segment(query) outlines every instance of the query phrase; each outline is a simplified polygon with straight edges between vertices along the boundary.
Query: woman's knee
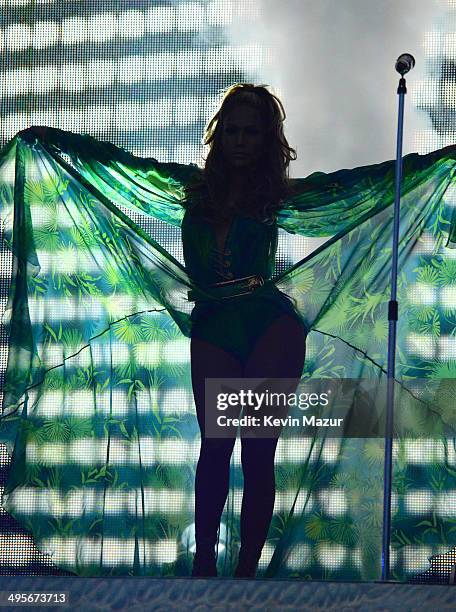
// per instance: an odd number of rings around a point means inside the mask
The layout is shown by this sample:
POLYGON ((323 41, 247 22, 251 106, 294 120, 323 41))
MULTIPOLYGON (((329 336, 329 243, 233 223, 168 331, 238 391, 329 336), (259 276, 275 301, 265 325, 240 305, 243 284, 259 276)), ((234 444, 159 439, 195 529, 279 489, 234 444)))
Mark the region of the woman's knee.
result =
POLYGON ((203 461, 207 461, 216 463, 229 461, 231 457, 235 442, 235 439, 231 439, 203 438, 201 442, 200 457, 203 461))
POLYGON ((278 438, 241 438, 241 461, 243 466, 267 466, 274 465, 274 461, 278 440, 278 438))

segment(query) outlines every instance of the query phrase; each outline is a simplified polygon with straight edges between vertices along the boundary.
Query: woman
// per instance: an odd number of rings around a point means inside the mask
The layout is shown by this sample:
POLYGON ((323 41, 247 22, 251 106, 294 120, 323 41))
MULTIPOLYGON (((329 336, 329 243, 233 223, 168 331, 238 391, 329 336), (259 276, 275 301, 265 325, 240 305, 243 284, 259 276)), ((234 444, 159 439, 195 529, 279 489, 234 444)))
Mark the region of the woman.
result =
MULTIPOLYGON (((395 161, 290 180, 294 196, 286 195, 285 169, 291 152, 283 137, 277 103, 262 87, 236 86, 227 96, 208 130, 209 153, 205 169, 143 158, 92 137, 50 128, 29 128, 12 139, 0 153, 4 240, 14 256, 7 313, 9 318, 9 348, 0 429, 13 461, 2 499, 5 510, 29 528, 44 553, 54 555, 63 529, 73 549, 56 559, 61 569, 104 576, 108 571, 141 575, 166 571, 187 574, 188 529, 193 515, 174 528, 175 506, 169 505, 168 539, 179 550, 171 571, 156 555, 155 545, 163 538, 163 521, 150 515, 156 498, 144 495, 156 486, 160 457, 162 410, 152 412, 147 390, 159 380, 157 363, 136 364, 135 348, 139 338, 148 343, 172 318, 184 336, 191 338, 193 383, 201 432, 207 434, 203 417, 204 378, 237 376, 299 379, 304 359, 304 328, 312 333, 307 342, 305 378, 371 378, 380 386, 386 379, 387 316, 395 161), (76 464, 90 462, 89 469, 74 470, 73 436, 87 437, 86 418, 74 429, 79 405, 69 406, 70 418, 63 429, 58 411, 49 415, 46 392, 26 398, 28 387, 71 390, 82 383, 88 392, 84 396, 84 414, 90 414, 88 453, 75 456, 76 464), (309 237, 332 237, 309 256, 270 279, 277 241, 277 227, 309 237), (118 205, 182 228, 186 268, 122 212, 118 205), (69 451, 70 464, 56 471, 54 457, 40 465, 26 447, 28 439, 60 444, 69 451), (63 516, 60 496, 76 490, 95 494, 90 504, 77 503, 78 520, 63 516), (94 316, 76 323, 67 311, 48 308, 48 302, 69 297, 75 313, 95 302, 94 316), (31 520, 24 521, 23 509, 31 478, 48 513, 36 512, 31 520), (116 335, 124 339, 132 355, 127 364, 135 376, 135 387, 116 365, 116 335), (124 386, 126 406, 109 393, 108 406, 123 416, 113 419, 105 408, 105 390, 124 386), (128 296, 113 322, 111 306, 113 283, 128 296), (78 359, 87 359, 86 380, 73 376, 72 362, 75 341, 78 359), (126 504, 113 514, 111 500, 119 495, 119 488, 125 488, 126 504), (66 274, 68 253, 78 254, 76 274, 66 274), (39 249, 49 241, 54 256, 50 266, 39 249), (110 545, 110 538, 125 541, 135 546, 110 545), (218 281, 248 279, 213 287, 218 281)), ((300 443, 309 433, 285 426, 281 436, 291 433, 287 454, 296 460, 283 489, 294 501, 284 503, 277 543, 265 577, 288 576, 293 563, 299 576, 326 577, 326 565, 290 557, 308 541, 312 551, 331 542, 361 551, 359 573, 347 556, 339 575, 349 578, 380 579, 381 571, 383 468, 381 443, 373 449, 371 439, 344 439, 336 453, 331 440, 311 433, 309 445, 300 443), (346 503, 345 518, 326 516, 327 490, 335 487, 346 503)), ((428 331, 438 343, 440 325, 428 324, 409 289, 424 283, 434 290, 454 283, 454 268, 448 265, 441 248, 456 246, 456 217, 444 202, 454 187, 455 146, 425 155, 410 154, 404 158, 401 209, 398 360, 396 375, 404 389, 424 374, 431 383, 449 373, 433 353, 410 351, 409 338, 428 331)), ((274 499, 273 463, 275 440, 241 439, 245 487, 241 525, 242 548, 236 575, 253 575, 268 528, 274 499)), ((225 498, 228 462, 234 441, 203 435, 196 485, 196 555, 193 575, 215 573, 214 552, 217 528, 225 498)), ((430 536, 425 523, 399 515, 397 548, 410 541, 425 543, 430 536)), ((427 391, 426 400, 446 418, 447 403, 438 386, 427 391)), ((180 457, 188 470, 179 470, 179 491, 192 489, 192 457, 180 457)), ((443 301, 432 320, 456 327, 443 301)), ((173 438, 188 435, 188 423, 184 418, 168 430, 173 438)), ((447 489, 454 488, 451 465, 444 477, 447 489)), ((234 533, 233 517, 227 514, 227 529, 234 533)), ((451 534, 450 524, 441 533, 451 534)))
MULTIPOLYGON (((201 436, 201 446, 195 481, 195 514, 196 548, 192 576, 217 576, 215 550, 218 526, 228 493, 230 460, 236 437, 222 439, 205 436, 205 409, 213 411, 215 406, 205 406, 205 378, 291 378, 300 380, 304 362, 306 328, 287 297, 277 290, 240 292, 235 280, 254 275, 265 279, 271 276, 277 244, 277 227, 273 213, 280 205, 280 197, 286 193, 286 171, 293 151, 284 137, 280 101, 263 86, 236 84, 226 92, 220 109, 208 126, 205 143, 211 146, 206 162, 204 173, 208 190, 188 207, 182 225, 182 237, 186 267, 191 277, 205 287, 222 283, 225 292, 231 285, 234 297, 225 297, 219 304, 197 299, 192 315, 191 364, 193 390, 201 436)), ((272 516, 275 496, 274 459, 278 439, 242 437, 242 466, 244 478, 244 492, 241 514, 241 547, 235 577, 254 577, 272 516)))
MULTIPOLYGON (((284 111, 281 102, 263 86, 236 83, 226 91, 219 110, 208 125, 204 142, 210 146, 203 173, 198 173, 197 181, 186 186, 185 214, 181 225, 185 266, 190 278, 216 298, 208 301, 197 295, 191 317, 191 364, 192 384, 201 438, 201 446, 195 481, 195 518, 196 548, 192 576, 217 576, 215 548, 220 519, 228 494, 230 460, 236 437, 215 438, 205 435, 205 378, 251 378, 286 379, 281 386, 279 379, 268 385, 269 391, 294 391, 300 380, 304 364, 306 327, 289 298, 272 284, 262 285, 273 273, 278 238, 275 211, 279 209, 282 199, 292 193, 286 174, 290 159, 296 159, 296 153, 288 144, 283 132, 284 111)), ((244 492, 241 513, 241 546, 235 577, 254 577, 273 513, 275 496, 274 459, 280 428, 274 428, 275 436, 268 438, 241 437, 244 492)), ((29 130, 46 142, 49 138, 49 128, 36 126, 29 130)), ((275 415, 284 407, 276 406, 275 415)))

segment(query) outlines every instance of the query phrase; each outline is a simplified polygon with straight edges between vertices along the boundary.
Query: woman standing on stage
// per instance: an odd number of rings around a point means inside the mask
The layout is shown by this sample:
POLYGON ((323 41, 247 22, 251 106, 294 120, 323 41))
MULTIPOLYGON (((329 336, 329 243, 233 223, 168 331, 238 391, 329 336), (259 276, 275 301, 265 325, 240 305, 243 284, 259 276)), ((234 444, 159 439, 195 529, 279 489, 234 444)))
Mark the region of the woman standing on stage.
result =
MULTIPOLYGON (((219 110, 208 125, 204 142, 210 146, 201 182, 188 190, 189 202, 182 224, 182 235, 185 263, 190 277, 223 299, 216 301, 195 298, 195 307, 192 313, 191 364, 193 390, 201 436, 201 446, 195 480, 195 515, 196 549, 191 576, 216 576, 216 545, 219 525, 229 488, 229 466, 236 438, 205 437, 205 410, 215 411, 215 406, 205 405, 205 378, 253 378, 294 379, 297 387, 304 367, 306 328, 292 302, 274 286, 262 283, 273 274, 278 235, 275 214, 285 196, 289 194, 287 171, 290 160, 296 158, 296 153, 288 144, 283 132, 284 111, 280 100, 263 86, 236 84, 227 90, 219 110)), ((274 461, 278 435, 271 438, 241 437, 244 486, 241 514, 241 546, 235 577, 253 577, 267 536, 274 508, 275 492, 274 461)))

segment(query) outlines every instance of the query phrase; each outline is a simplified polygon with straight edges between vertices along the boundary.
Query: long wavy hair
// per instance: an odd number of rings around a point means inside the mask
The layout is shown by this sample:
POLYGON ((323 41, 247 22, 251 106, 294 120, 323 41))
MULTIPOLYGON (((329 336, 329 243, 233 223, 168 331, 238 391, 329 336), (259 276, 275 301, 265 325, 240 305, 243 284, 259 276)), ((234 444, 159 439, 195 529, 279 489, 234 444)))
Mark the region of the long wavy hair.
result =
POLYGON ((292 193, 288 173, 289 162, 297 158, 296 151, 289 146, 283 131, 283 125, 286 115, 281 101, 263 85, 256 86, 248 83, 238 83, 231 86, 225 91, 219 109, 206 126, 202 143, 210 147, 200 179, 186 187, 185 194, 189 209, 195 214, 200 215, 209 222, 217 222, 227 217, 228 174, 226 170, 226 162, 223 156, 221 139, 224 120, 229 111, 238 103, 247 104, 259 111, 264 131, 263 153, 256 165, 248 174, 246 188, 241 201, 235 207, 235 211, 254 218, 264 223, 272 224, 276 217, 276 212, 281 206, 281 202, 292 193))

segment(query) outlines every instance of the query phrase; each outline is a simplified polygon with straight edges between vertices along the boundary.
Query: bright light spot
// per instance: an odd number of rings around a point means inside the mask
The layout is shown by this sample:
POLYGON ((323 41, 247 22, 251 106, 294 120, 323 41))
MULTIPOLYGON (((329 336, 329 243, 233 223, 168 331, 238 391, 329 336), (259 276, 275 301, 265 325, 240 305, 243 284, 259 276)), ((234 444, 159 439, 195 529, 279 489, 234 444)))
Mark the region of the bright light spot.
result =
POLYGON ((443 33, 442 39, 443 37, 443 53, 446 58, 451 59, 456 59, 456 32, 452 31, 443 33))
POLYGON ((297 544, 292 547, 290 554, 287 559, 286 564, 290 569, 302 569, 309 566, 311 562, 311 547, 307 544, 297 544))
MULTIPOLYGON (((50 419, 61 416, 63 412, 64 395, 62 390, 49 390, 42 393, 42 394, 40 399, 36 406, 34 414, 37 416, 50 419)), ((48 359, 46 359, 46 366, 48 366, 48 359)), ((62 357, 63 359, 63 352, 62 357)))
POLYGON ((75 320, 79 308, 78 299, 75 297, 49 298, 42 298, 45 302, 46 317, 54 321, 60 321, 62 318, 62 313, 64 313, 67 320, 75 320))
POLYGON ((140 443, 141 461, 143 466, 152 466, 155 462, 155 456, 156 440, 150 436, 148 437, 142 438, 140 443))
POLYGON ((185 96, 177 99, 175 105, 175 111, 174 122, 180 125, 185 125, 195 123, 199 117, 199 110, 200 102, 198 97, 194 96, 185 96))
POLYGON ((164 343, 162 346, 162 354, 164 360, 170 363, 186 363, 189 359, 189 344, 187 338, 182 338, 164 343))
POLYGON ((233 48, 228 46, 221 46, 219 47, 213 47, 207 50, 204 59, 203 70, 207 73, 219 73, 230 72, 233 68, 232 56, 235 52, 233 48))
POLYGON ((149 342, 147 343, 135 343, 135 353, 136 359, 139 365, 146 367, 150 367, 159 364, 159 356, 161 343, 157 342, 149 342))
POLYGON ((149 388, 151 389, 139 390, 136 394, 136 408, 138 413, 145 414, 152 412, 152 407, 154 402, 156 403, 158 399, 159 393, 158 389, 149 388))
MULTIPOLYGON (((17 95, 23 93, 29 92, 32 84, 31 73, 27 68, 20 68, 13 70, 5 71, 1 76, 2 95, 7 94, 11 96, 17 95)), ((3 118, 3 121, 7 119, 12 122, 14 117, 21 117, 24 115, 18 114, 10 114, 3 118)), ((23 127, 29 127, 28 125, 23 127)), ((11 132, 14 134, 17 132, 11 132)))
POLYGON ((194 411, 193 403, 188 393, 185 389, 177 388, 169 389, 164 392, 160 404, 161 410, 168 415, 186 414, 194 411))
POLYGON ((102 543, 101 539, 97 540, 87 538, 83 548, 82 548, 80 553, 81 555, 80 561, 82 565, 87 565, 98 564, 101 556, 102 543))
POLYGON ((119 35, 123 38, 139 38, 143 36, 145 28, 145 23, 143 11, 129 10, 119 14, 119 21, 118 25, 119 29, 119 35))
POLYGON ((62 30, 61 39, 63 43, 68 44, 72 44, 82 42, 86 40, 87 36, 87 20, 83 18, 77 17, 72 17, 62 20, 61 26, 62 30))
POLYGON ((120 515, 124 513, 127 507, 128 497, 131 492, 127 491, 115 490, 109 489, 107 488, 105 492, 105 504, 104 509, 107 515, 120 515))
POLYGON ((270 563, 271 560, 274 552, 275 551, 275 547, 271 546, 272 545, 266 543, 263 548, 262 551, 260 559, 258 565, 258 569, 266 569, 270 563))
POLYGON ((453 109, 456 105, 456 84, 452 82, 448 81, 444 81, 441 89, 441 93, 442 103, 446 106, 453 109))
MULTIPOLYGON (((306 460, 312 448, 312 442, 311 438, 303 438, 305 439, 298 438, 295 440, 287 437, 287 441, 280 437, 277 445, 276 456, 280 461, 288 463, 299 463, 306 460)), ((319 445, 315 445, 315 447, 319 445)))
POLYGON ((435 304, 436 300, 436 289, 431 285, 427 283, 419 283, 417 282, 409 286, 407 293, 409 299, 412 303, 419 304, 423 304, 430 305, 435 304))
POLYGON ((185 2, 177 5, 177 21, 176 25, 179 30, 189 31, 201 28, 204 22, 204 11, 203 7, 200 3, 190 2, 185 2))
POLYGON ((143 107, 144 121, 145 126, 156 127, 171 125, 173 118, 173 108, 174 106, 172 98, 162 98, 157 100, 153 100, 145 103, 143 107))
MULTIPOLYGON (((189 501, 188 497, 184 491, 165 489, 156 490, 156 489, 149 488, 144 491, 145 495, 145 504, 148 514, 160 514, 172 512, 176 514, 189 509, 189 501)), ((135 509, 130 499, 130 513, 134 515, 135 513, 135 509)))
POLYGON ((443 196, 443 199, 445 203, 449 206, 454 207, 456 206, 456 183, 452 182, 448 187, 445 192, 443 196))
POLYGON ((448 308, 454 308, 456 303, 456 286, 446 286, 441 289, 440 296, 440 301, 442 305, 448 308))
POLYGON ((437 514, 443 517, 456 517, 456 490, 449 490, 436 494, 435 503, 435 507, 437 514))
POLYGON ((143 126, 142 104, 131 101, 119 104, 116 113, 116 119, 124 130, 140 130, 143 126))
POLYGON ((336 439, 328 439, 325 443, 322 450, 322 459, 327 463, 332 463, 336 461, 339 455, 341 443, 341 441, 336 439))
MULTIPOLYGON (((111 85, 114 79, 116 69, 118 62, 113 60, 105 59, 103 60, 91 60, 85 65, 86 85, 87 87, 100 88, 111 85)), ((103 109, 108 109, 111 114, 113 113, 112 105, 101 105, 90 105, 86 107, 86 111, 89 115, 94 112, 96 118, 98 118, 100 112, 103 112, 103 109)))
POLYGON ((407 350, 409 354, 413 355, 417 355, 423 358, 430 359, 434 358, 436 349, 436 340, 433 335, 418 334, 414 333, 410 333, 407 337, 406 341, 407 343, 407 350))
POLYGON ((171 6, 165 6, 161 7, 154 7, 149 9, 145 14, 145 25, 146 29, 152 32, 169 32, 174 28, 175 22, 175 9, 171 6))
POLYGON ((404 497, 406 512, 412 514, 419 515, 426 514, 431 511, 433 498, 431 492, 431 491, 423 489, 424 490, 417 490, 406 492, 404 497))
POLYGON ((297 494, 295 490, 281 491, 277 491, 276 495, 275 508, 275 512, 290 512, 290 511, 294 503, 294 509, 293 511, 295 516, 299 516, 303 512, 310 512, 314 504, 314 498, 313 494, 309 494, 308 490, 302 487, 297 494))
POLYGON ((128 295, 123 295, 119 296, 110 296, 108 300, 106 300, 106 308, 110 316, 115 319, 123 317, 129 313, 132 309, 134 305, 134 300, 132 296, 128 295))
MULTIPOLYGON (((197 49, 196 51, 190 50, 184 50, 176 52, 176 64, 179 68, 179 73, 183 75, 195 75, 201 72, 202 67, 201 64, 202 60, 200 52, 197 49)), ((177 99, 175 103, 179 103, 177 99)))
POLYGON ((32 71, 33 89, 38 93, 56 90, 59 84, 59 70, 57 66, 48 65, 46 66, 35 66, 32 71))
POLYGON ((152 553, 154 561, 160 564, 166 563, 170 563, 174 562, 177 558, 177 544, 176 540, 163 540, 153 544, 153 553, 152 553))
POLYGON ((118 22, 117 15, 113 13, 105 13, 101 12, 101 13, 89 15, 87 27, 88 29, 88 38, 94 41, 104 41, 112 39, 118 34, 118 22))
POLYGON ((66 405, 64 414, 83 418, 93 417, 95 412, 93 392, 88 390, 75 390, 67 393, 66 400, 66 405))
POLYGON ((434 440, 405 440, 405 448, 407 457, 406 462, 419 465, 420 464, 442 463, 444 459, 443 447, 440 445, 436 445, 434 440))
POLYGON ((351 551, 351 558, 353 566, 359 569, 361 569, 362 565, 362 561, 361 550, 358 548, 351 551))
POLYGON ((33 541, 30 537, 19 534, 8 534, 2 533, 0 536, 0 564, 2 567, 7 566, 25 566, 33 562, 36 552, 36 551, 33 541))
POLYGON ((429 79, 425 80, 418 80, 411 85, 410 92, 411 100, 415 106, 424 107, 433 106, 438 103, 440 94, 440 82, 435 79, 429 79))
POLYGON ((144 60, 144 56, 140 54, 135 55, 131 55, 120 58, 116 63, 117 73, 117 77, 119 81, 129 83, 137 82, 148 76, 145 71, 144 60))
POLYGON ((442 33, 438 31, 426 31, 424 35, 423 47, 425 55, 429 57, 438 57, 441 53, 442 41, 442 33))
POLYGON ((183 440, 162 440, 159 447, 157 447, 157 461, 160 463, 164 463, 178 465, 188 463, 188 444, 183 440))
POLYGON ((320 563, 323 567, 334 570, 340 567, 343 563, 345 559, 347 551, 345 547, 341 545, 333 544, 326 544, 320 543, 317 548, 317 555, 320 563))
MULTIPOLYGON (((442 336, 438 339, 439 345, 439 358, 444 361, 452 360, 456 358, 456 338, 453 336, 442 336)), ((454 301, 453 304, 454 307, 454 301)))
POLYGON ((325 513, 331 516, 339 516, 344 514, 347 510, 347 502, 345 492, 339 488, 337 489, 325 489, 320 491, 318 495, 320 504, 324 509, 325 513))
POLYGON ((186 160, 190 160, 190 163, 196 163, 201 160, 201 156, 202 150, 200 146, 189 145, 185 144, 181 144, 174 148, 174 156, 173 161, 180 163, 186 163, 186 160))
POLYGON ((14 24, 9 26, 5 30, 5 36, 6 44, 10 49, 15 50, 21 50, 27 48, 31 41, 31 26, 24 24, 14 24))
POLYGON ((86 87, 86 78, 87 72, 83 63, 62 63, 60 66, 60 87, 69 91, 78 92, 84 90, 86 87))
POLYGON ((67 446, 65 443, 48 443, 38 447, 38 453, 39 459, 43 464, 50 465, 65 464, 67 460, 66 456, 66 452, 67 446))
POLYGON ((109 462, 114 465, 128 465, 128 448, 129 442, 125 439, 111 438, 110 442, 109 451, 109 462))
POLYGON ((232 20, 233 16, 233 11, 232 2, 227 0, 214 0, 206 5, 206 15, 208 23, 214 25, 225 25, 229 24, 232 20))
POLYGON ((231 53, 235 63, 238 68, 246 72, 251 73, 258 72, 263 65, 264 64, 263 47, 259 45, 254 45, 253 44, 240 47, 231 47, 231 53))
POLYGON ((68 443, 68 447, 67 458, 70 463, 80 464, 92 466, 101 460, 106 459, 105 448, 106 443, 102 441, 97 442, 89 438, 81 438, 68 443))
POLYGON ((421 129, 414 132, 413 137, 413 145, 414 149, 418 154, 423 155, 431 152, 441 147, 442 140, 440 135, 433 130, 425 130, 421 129))
POLYGON ((402 548, 403 562, 405 571, 413 573, 424 571, 430 567, 429 558, 432 554, 432 550, 430 547, 418 546, 405 546, 402 548))

